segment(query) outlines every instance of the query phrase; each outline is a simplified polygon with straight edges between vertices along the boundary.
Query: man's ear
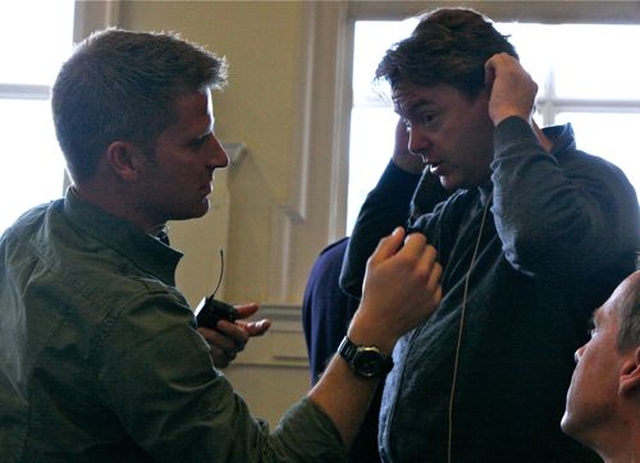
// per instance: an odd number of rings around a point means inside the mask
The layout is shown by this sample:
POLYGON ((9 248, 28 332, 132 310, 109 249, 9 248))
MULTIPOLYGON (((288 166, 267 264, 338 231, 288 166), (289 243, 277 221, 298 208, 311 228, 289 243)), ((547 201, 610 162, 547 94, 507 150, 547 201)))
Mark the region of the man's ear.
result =
POLYGON ((627 357, 623 362, 620 374, 619 385, 619 395, 623 396, 631 394, 640 394, 640 345, 627 355, 627 357))
POLYGON ((134 143, 123 141, 114 141, 108 147, 106 153, 106 158, 108 166, 118 177, 127 182, 136 181, 139 177, 144 166, 146 159, 141 149, 134 143))

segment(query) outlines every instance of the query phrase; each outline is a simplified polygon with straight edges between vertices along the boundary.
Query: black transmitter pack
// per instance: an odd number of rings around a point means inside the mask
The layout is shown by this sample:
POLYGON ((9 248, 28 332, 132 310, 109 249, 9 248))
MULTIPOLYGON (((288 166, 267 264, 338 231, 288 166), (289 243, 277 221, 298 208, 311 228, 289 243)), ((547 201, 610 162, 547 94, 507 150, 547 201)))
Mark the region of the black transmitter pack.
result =
POLYGON ((224 258, 223 251, 220 250, 221 269, 218 281, 215 289, 211 295, 203 298, 194 311, 196 318, 198 327, 204 327, 212 329, 216 329, 217 321, 224 320, 234 323, 238 317, 238 312, 234 307, 224 302, 215 299, 215 296, 220 286, 224 270, 224 258))
POLYGON ((198 327, 206 327, 211 329, 215 329, 218 321, 223 319, 233 323, 237 318, 237 310, 232 306, 224 302, 214 299, 213 296, 204 297, 195 309, 195 314, 198 327))

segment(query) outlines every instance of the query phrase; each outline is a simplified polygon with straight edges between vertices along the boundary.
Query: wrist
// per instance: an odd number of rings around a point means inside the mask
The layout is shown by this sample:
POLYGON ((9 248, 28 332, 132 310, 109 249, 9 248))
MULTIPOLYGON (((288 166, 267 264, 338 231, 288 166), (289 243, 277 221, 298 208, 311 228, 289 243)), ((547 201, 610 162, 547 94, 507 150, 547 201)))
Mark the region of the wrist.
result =
POLYGON ((528 125, 532 125, 532 118, 528 115, 524 115, 515 111, 511 111, 505 110, 506 111, 493 115, 492 120, 495 128, 499 125, 504 121, 511 118, 516 118, 525 121, 528 125))
POLYGON ((347 336, 354 344, 366 346, 375 346, 383 356, 390 356, 399 337, 394 334, 393 330, 389 329, 389 325, 379 320, 373 319, 362 313, 363 311, 359 310, 354 317, 347 331, 347 336))

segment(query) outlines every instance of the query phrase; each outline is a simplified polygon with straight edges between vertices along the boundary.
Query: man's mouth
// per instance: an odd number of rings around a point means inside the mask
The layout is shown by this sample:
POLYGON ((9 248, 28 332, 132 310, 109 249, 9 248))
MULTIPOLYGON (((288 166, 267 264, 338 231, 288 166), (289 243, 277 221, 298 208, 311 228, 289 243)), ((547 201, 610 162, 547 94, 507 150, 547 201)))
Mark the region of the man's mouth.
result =
POLYGON ((202 193, 206 196, 212 193, 213 189, 213 180, 211 180, 211 181, 203 185, 201 189, 202 193))
POLYGON ((430 163, 428 164, 430 173, 437 176, 441 174, 443 170, 442 165, 441 163, 430 163))

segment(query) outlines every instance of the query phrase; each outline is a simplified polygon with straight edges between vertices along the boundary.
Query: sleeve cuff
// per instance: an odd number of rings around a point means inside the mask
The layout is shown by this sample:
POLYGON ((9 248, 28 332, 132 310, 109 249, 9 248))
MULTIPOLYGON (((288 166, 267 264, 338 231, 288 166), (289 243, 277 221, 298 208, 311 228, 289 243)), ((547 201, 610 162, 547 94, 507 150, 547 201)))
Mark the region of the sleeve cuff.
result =
POLYGON ((494 133, 494 142, 495 156, 498 157, 505 155, 510 147, 524 143, 527 144, 534 143, 538 144, 538 139, 535 132, 526 120, 518 116, 510 116, 499 123, 496 127, 494 133))
POLYGON ((378 187, 384 188, 385 190, 390 189, 397 192, 403 191, 411 197, 417 186, 421 178, 421 174, 414 174, 405 171, 396 165, 393 161, 390 160, 382 175, 378 183, 378 187))

